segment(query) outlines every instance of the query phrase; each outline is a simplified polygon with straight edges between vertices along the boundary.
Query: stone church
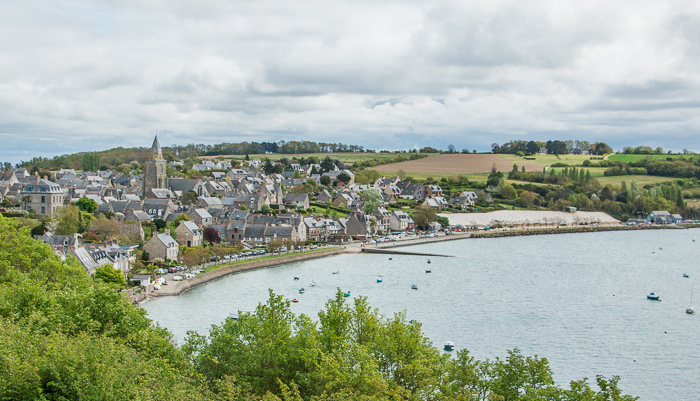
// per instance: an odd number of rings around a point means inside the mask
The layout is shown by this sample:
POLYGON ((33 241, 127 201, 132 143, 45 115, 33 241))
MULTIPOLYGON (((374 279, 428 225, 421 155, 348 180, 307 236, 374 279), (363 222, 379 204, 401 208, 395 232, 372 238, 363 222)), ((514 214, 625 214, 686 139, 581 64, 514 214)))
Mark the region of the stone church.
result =
POLYGON ((157 135, 156 134, 151 150, 151 158, 145 162, 143 185, 143 198, 145 199, 148 192, 152 189, 167 189, 166 162, 163 157, 161 147, 159 143, 157 135))

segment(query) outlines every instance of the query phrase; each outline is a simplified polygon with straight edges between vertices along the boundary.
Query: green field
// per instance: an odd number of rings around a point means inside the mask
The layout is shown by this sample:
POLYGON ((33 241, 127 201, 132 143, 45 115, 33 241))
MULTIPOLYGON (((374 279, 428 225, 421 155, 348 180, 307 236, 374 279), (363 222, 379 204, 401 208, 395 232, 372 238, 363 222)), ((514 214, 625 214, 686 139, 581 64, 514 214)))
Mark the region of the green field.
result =
POLYGON ((622 181, 624 181, 629 185, 631 181, 635 180, 638 186, 642 187, 649 184, 657 184, 663 182, 673 181, 677 178, 669 177, 654 176, 644 175, 625 175, 621 176, 596 177, 597 181, 604 186, 609 184, 614 187, 620 187, 622 181))
POLYGON ((650 158, 660 160, 665 160, 668 158, 677 159, 682 157, 689 158, 697 159, 699 155, 680 155, 658 154, 652 155, 630 154, 613 154, 608 157, 608 160, 613 161, 619 161, 627 163, 634 162, 646 158, 650 158))
POLYGON ((591 160, 593 163, 603 156, 579 155, 551 155, 553 154, 526 156, 529 158, 527 159, 511 154, 499 154, 500 157, 519 165, 524 164, 543 164, 548 167, 556 163, 563 163, 569 165, 581 165, 586 160, 591 160), (529 160, 531 158, 535 159, 529 160))

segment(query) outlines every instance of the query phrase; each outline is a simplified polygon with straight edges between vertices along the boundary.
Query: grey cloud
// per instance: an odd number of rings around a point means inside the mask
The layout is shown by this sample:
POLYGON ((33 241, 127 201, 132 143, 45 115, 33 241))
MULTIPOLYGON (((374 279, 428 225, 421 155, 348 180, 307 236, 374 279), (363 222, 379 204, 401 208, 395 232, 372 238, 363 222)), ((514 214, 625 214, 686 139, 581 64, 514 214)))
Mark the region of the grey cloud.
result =
POLYGON ((698 132, 697 62, 700 49, 700 9, 690 1, 666 5, 653 1, 593 1, 574 3, 540 0, 525 3, 512 1, 351 1, 325 2, 235 1, 204 0, 200 2, 149 0, 72 1, 0 4, 0 161, 27 155, 47 155, 117 146, 148 146, 142 139, 158 129, 167 142, 188 143, 278 139, 340 140, 377 149, 422 146, 488 149, 490 144, 516 138, 576 138, 633 144, 640 138, 661 143, 684 143, 683 148, 700 148, 698 132))

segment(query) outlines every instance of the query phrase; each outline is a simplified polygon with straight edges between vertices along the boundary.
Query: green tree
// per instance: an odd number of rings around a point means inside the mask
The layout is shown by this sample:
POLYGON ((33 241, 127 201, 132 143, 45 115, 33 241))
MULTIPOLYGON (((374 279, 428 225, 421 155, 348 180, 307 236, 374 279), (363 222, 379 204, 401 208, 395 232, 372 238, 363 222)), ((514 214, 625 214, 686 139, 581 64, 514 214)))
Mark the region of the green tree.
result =
POLYGON ((381 193, 378 189, 374 188, 370 188, 362 192, 361 196, 364 202, 363 210, 367 215, 375 210, 377 206, 381 205, 383 199, 381 193))
POLYGON ((437 215, 435 211, 432 207, 426 205, 422 205, 414 210, 413 217, 414 222, 416 226, 422 229, 426 229, 429 227, 429 223, 436 222, 437 220, 437 215))
POLYGON ((343 172, 339 174, 338 173, 337 180, 346 184, 351 180, 351 176, 344 172, 343 172))
POLYGON ((55 234, 60 235, 72 235, 78 232, 81 226, 80 211, 77 207, 70 205, 65 207, 58 210, 57 215, 57 219, 58 223, 55 234))
POLYGON ((328 172, 334 170, 335 166, 335 164, 333 160, 328 156, 326 156, 319 164, 323 173, 328 172))
POLYGON ((93 214, 97 209, 98 205, 96 201, 87 197, 83 196, 76 202, 76 206, 82 211, 93 214))
POLYGON ((330 176, 324 175, 320 177, 320 184, 326 186, 330 185, 331 184, 331 180, 330 176))
POLYGON ((96 268, 93 278, 102 282, 115 284, 121 287, 125 284, 125 279, 123 274, 119 270, 115 269, 112 265, 105 264, 96 268))

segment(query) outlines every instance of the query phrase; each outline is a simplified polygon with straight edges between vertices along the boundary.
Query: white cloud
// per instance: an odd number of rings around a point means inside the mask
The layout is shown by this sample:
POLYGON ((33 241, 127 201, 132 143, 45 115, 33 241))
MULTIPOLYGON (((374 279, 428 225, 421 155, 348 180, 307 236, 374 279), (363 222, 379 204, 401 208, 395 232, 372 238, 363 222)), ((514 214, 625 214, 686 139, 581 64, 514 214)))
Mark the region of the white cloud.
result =
POLYGON ((516 138, 605 140, 617 147, 627 144, 700 149, 698 110, 700 102, 697 68, 700 51, 700 4, 690 1, 592 1, 575 3, 556 1, 351 1, 326 2, 310 1, 97 1, 65 0, 0 5, 0 160, 16 161, 34 156, 124 146, 148 146, 150 134, 157 129, 163 133, 163 143, 213 143, 221 141, 299 139, 340 141, 375 148, 427 146, 487 149, 490 144, 516 138))

